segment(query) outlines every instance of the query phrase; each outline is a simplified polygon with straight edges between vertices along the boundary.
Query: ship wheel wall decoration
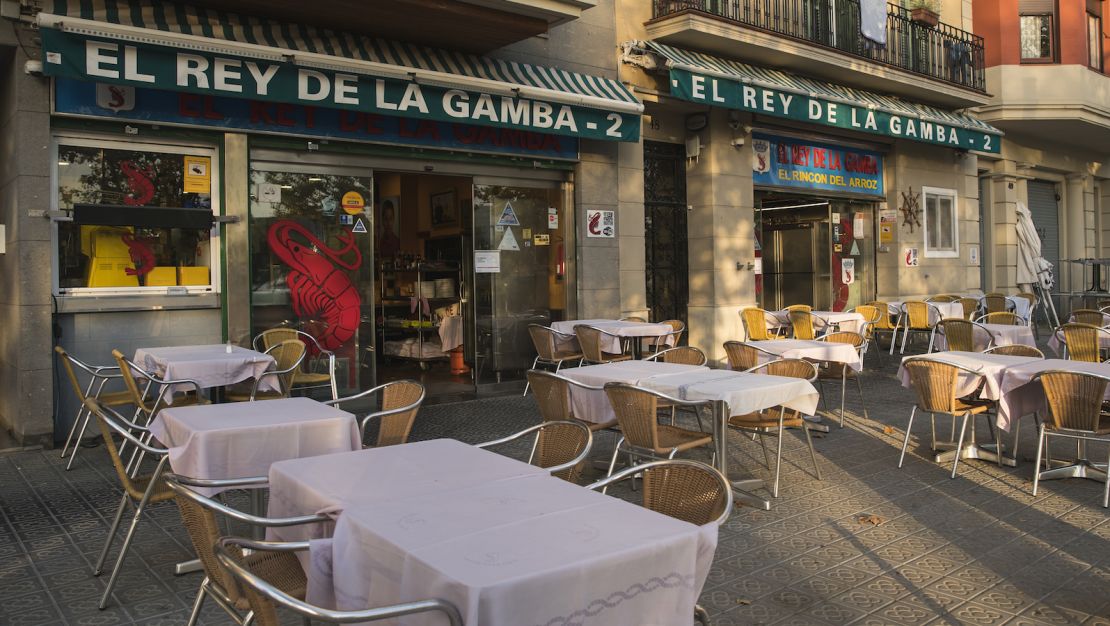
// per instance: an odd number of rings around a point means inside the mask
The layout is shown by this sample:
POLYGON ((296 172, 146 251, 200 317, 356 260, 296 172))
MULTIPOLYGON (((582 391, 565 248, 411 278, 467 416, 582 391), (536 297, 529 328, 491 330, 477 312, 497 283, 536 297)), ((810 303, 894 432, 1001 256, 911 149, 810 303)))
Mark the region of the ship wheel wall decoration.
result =
POLYGON ((900 210, 903 216, 903 221, 902 226, 910 226, 910 233, 914 232, 915 225, 920 228, 922 225, 920 218, 921 209, 919 204, 920 198, 920 193, 914 193, 911 186, 907 192, 901 192, 902 202, 900 210))

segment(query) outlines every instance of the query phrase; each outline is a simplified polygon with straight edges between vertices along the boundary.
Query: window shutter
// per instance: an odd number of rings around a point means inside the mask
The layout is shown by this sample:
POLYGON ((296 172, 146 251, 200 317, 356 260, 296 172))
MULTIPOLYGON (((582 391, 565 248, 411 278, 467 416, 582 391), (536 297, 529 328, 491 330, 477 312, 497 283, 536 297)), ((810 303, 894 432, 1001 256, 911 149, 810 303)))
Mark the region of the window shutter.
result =
POLYGON ((1037 14, 1055 14, 1055 0, 1019 0, 1019 13, 1024 15, 1037 14))
POLYGON ((1103 4, 1101 0, 1087 0, 1087 12, 1093 15, 1100 17, 1102 16, 1102 4, 1103 4))

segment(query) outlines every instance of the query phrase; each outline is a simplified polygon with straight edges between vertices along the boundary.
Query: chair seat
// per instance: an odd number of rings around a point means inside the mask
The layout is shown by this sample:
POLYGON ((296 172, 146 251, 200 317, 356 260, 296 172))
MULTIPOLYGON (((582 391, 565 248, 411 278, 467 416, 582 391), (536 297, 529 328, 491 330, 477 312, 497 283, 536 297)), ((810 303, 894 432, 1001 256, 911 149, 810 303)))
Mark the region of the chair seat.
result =
POLYGON ((581 352, 567 351, 556 351, 553 355, 553 361, 579 360, 584 357, 581 352))
POLYGON ((103 406, 109 406, 111 407, 134 404, 133 397, 130 392, 126 391, 104 392, 100 393, 96 401, 103 406))
POLYGON ((305 573, 296 554, 291 552, 280 552, 258 551, 244 557, 243 562, 247 569, 262 578, 267 582, 289 595, 303 600, 306 594, 307 582, 305 573))
MULTIPOLYGON (((746 429, 777 428, 779 423, 779 411, 775 409, 768 410, 748 414, 731 416, 728 423, 730 427, 746 429)), ((802 427, 805 421, 796 411, 788 411, 782 422, 784 427, 802 427)))
POLYGON ((680 451, 711 444, 712 437, 704 433, 668 425, 661 424, 657 426, 659 448, 654 451, 659 454, 668 453, 673 449, 680 451))
POLYGON ((318 385, 329 384, 331 380, 331 376, 326 373, 317 373, 295 372, 293 378, 293 385, 318 385))
MULTIPOLYGON (((1110 413, 1108 413, 1108 407, 1104 403, 1103 411, 1100 415, 1098 424, 1093 434, 1100 436, 1110 435, 1110 413)), ((1054 429, 1051 423, 1046 423, 1046 429, 1050 432, 1073 432, 1078 433, 1091 434, 1092 431, 1080 431, 1069 429, 1054 429)))
POLYGON ((602 355, 603 359, 608 362, 618 362, 622 361, 631 360, 632 356, 627 354, 619 353, 611 353, 603 352, 602 355))
MULTIPOLYGON (((172 399, 172 403, 162 403, 162 408, 168 406, 177 407, 199 405, 205 405, 211 403, 208 399, 198 395, 194 392, 186 392, 188 393, 174 395, 172 399)), ((151 403, 144 407, 148 412, 153 407, 151 403)))
POLYGON ((588 427, 593 433, 601 430, 618 429, 619 420, 613 420, 608 422, 600 423, 592 422, 575 418, 571 415, 571 419, 580 422, 588 427))
MULTIPOLYGON (((128 488, 128 492, 131 497, 136 500, 140 500, 143 496, 150 482, 151 475, 144 475, 131 479, 131 488, 128 488)), ((168 486, 165 482, 160 479, 149 499, 149 503, 155 503, 173 499, 176 495, 168 486)))

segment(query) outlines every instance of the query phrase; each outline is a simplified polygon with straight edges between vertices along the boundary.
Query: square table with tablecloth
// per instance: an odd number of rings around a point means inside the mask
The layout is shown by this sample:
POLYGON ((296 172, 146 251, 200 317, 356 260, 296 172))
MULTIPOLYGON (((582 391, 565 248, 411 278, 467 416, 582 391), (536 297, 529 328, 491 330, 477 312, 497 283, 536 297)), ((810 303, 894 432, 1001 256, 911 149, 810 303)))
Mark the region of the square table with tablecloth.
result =
MULTIPOLYGON (((168 451, 170 465, 174 472, 189 477, 205 479, 223 479, 267 476, 272 463, 290 459, 357 450, 362 448, 358 425, 354 415, 308 398, 299 397, 278 400, 163 408, 150 425, 150 432, 168 451)), ((201 490, 210 496, 215 490, 201 490)))
MULTIPOLYGON (((1051 370, 1061 370, 1090 373, 1110 377, 1110 364, 1056 359, 1041 359, 1010 367, 1003 371, 999 387, 997 425, 1008 432, 1016 420, 1025 415, 1036 412, 1043 412, 1047 410, 1046 401, 1041 384, 1033 382, 1033 378, 1040 372, 1051 370)), ((1108 389, 1107 400, 1110 400, 1110 389, 1108 389)))
MULTIPOLYGON (((568 320, 552 322, 551 327, 555 331, 569 335, 575 335, 574 326, 582 325, 595 327, 617 337, 602 337, 602 350, 609 353, 619 353, 623 351, 620 338, 638 341, 646 339, 656 341, 674 332, 673 328, 669 324, 661 323, 651 323, 603 319, 592 319, 588 320, 568 320)), ((668 337, 661 341, 669 345, 673 345, 673 337, 668 337)), ((572 347, 577 350, 577 340, 572 347)), ((570 347, 563 345, 564 349, 570 347)))
MULTIPOLYGON (((1036 342, 1031 327, 1024 325, 986 324, 979 324, 990 334, 991 346, 1024 345, 1036 348, 1036 342)), ((947 344, 943 330, 943 325, 939 325, 933 341, 934 350, 943 351, 947 349, 947 344)), ((980 329, 973 331, 974 348, 979 351, 987 348, 987 338, 980 329)))
MULTIPOLYGON (((685 365, 651 361, 624 361, 619 362, 579 367, 561 371, 561 375, 580 383, 594 387, 602 387, 605 383, 615 382, 638 385, 651 378, 656 376, 697 371, 709 371, 706 366, 685 365)), ((608 423, 616 419, 613 409, 604 391, 570 386, 570 397, 572 413, 576 418, 593 423, 608 423)))
POLYGON ((775 357, 803 359, 819 362, 835 362, 845 364, 858 373, 863 367, 862 357, 859 350, 851 344, 815 340, 781 339, 755 342, 751 344, 761 351, 759 357, 761 361, 767 361, 775 357))
MULTIPOLYGON (((716 546, 717 529, 714 523, 699 527, 546 475, 527 475, 438 491, 415 493, 393 500, 348 506, 337 518, 332 541, 313 541, 307 601, 351 610, 434 597, 446 600, 459 609, 466 624, 486 626, 516 626, 538 624, 675 624, 691 622, 696 600, 706 580, 716 546)), ((409 617, 403 624, 432 626, 444 623, 439 615, 409 617)))
POLYGON ((956 393, 957 397, 966 397, 974 393, 977 399, 996 401, 1001 397, 1001 383, 1004 371, 1008 368, 1042 360, 1036 357, 1016 356, 975 352, 951 351, 942 351, 924 355, 904 357, 897 373, 903 387, 911 388, 909 373, 904 366, 906 361, 912 359, 920 359, 944 362, 964 367, 974 371, 970 372, 961 370, 958 374, 956 393))
MULTIPOLYGON (((222 387, 250 379, 257 379, 277 364, 273 356, 233 345, 204 345, 140 348, 135 352, 134 361, 138 366, 162 378, 170 380, 193 380, 202 388, 222 387)), ((262 390, 278 390, 278 382, 275 376, 264 377, 258 387, 262 390)), ((188 385, 175 385, 171 393, 191 391, 192 387, 188 385)))
MULTIPOLYGON (((816 331, 835 330, 854 332, 862 334, 867 322, 861 314, 851 311, 810 311, 816 331)), ((790 327, 789 312, 784 310, 780 311, 767 312, 775 320, 774 328, 778 329, 790 327)))

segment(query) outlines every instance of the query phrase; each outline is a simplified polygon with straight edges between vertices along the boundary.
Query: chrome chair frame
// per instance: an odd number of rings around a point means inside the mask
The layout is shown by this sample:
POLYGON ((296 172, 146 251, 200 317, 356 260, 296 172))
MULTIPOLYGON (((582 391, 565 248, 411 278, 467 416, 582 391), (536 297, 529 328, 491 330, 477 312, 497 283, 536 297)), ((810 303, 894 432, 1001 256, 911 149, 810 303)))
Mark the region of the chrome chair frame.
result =
MULTIPOLYGON (((781 358, 778 354, 762 348, 758 345, 760 341, 739 341, 731 340, 724 342, 724 344, 727 354, 727 344, 733 344, 742 345, 753 349, 760 353, 769 357, 769 361, 777 360, 781 358)), ((757 363, 751 367, 742 371, 747 371, 761 365, 757 363)), ((732 369, 732 364, 730 360, 729 365, 730 369, 732 369)))
MULTIPOLYGON (((585 359, 583 354, 577 359, 572 358, 551 360, 542 358, 539 354, 537 349, 537 354, 530 369, 534 370, 537 369, 537 365, 555 365, 555 373, 558 373, 564 362, 577 360, 577 365, 581 366, 585 359)), ((538 326, 555 335, 556 344, 560 339, 577 341, 577 334, 569 333, 565 333, 555 330, 551 327, 538 324, 530 325, 531 326, 538 326)), ((527 383, 523 395, 527 395, 531 384, 527 383)))
POLYGON ((533 444, 528 460, 529 465, 533 462, 540 431, 554 425, 571 425, 584 431, 587 435, 585 448, 570 461, 548 468, 543 468, 553 475, 576 466, 586 460, 591 450, 593 442, 592 430, 582 422, 567 420, 558 420, 556 421, 545 421, 505 437, 475 444, 476 448, 485 449, 516 440, 535 432, 536 440, 533 444))
MULTIPOLYGON (((289 389, 285 389, 281 377, 286 374, 295 373, 300 368, 308 353, 306 346, 304 351, 291 367, 281 370, 268 370, 260 375, 256 378, 251 390, 249 401, 256 401, 256 397, 261 383, 264 379, 270 376, 278 376, 278 387, 283 397, 290 397, 293 387, 292 378, 289 389)), ((275 345, 266 350, 265 354, 269 355, 271 351, 275 350, 283 345, 284 342, 275 345)))
MULTIPOLYGON (((145 398, 152 384, 159 384, 159 390, 148 411, 143 404, 138 404, 134 416, 136 425, 140 427, 143 432, 139 439, 145 443, 149 443, 152 437, 148 429, 150 423, 161 409, 168 407, 170 403, 163 403, 167 393, 176 385, 192 385, 199 401, 201 394, 201 387, 197 381, 190 379, 163 379, 146 370, 121 353, 115 358, 127 366, 131 373, 132 378, 139 378, 147 380, 146 387, 140 390, 144 397, 136 399, 136 403, 145 398), (143 424, 139 425, 137 420, 141 417, 145 418, 143 424)), ((132 475, 136 472, 147 450, 136 448, 129 459, 127 469, 132 475)), ((131 441, 125 438, 118 449, 121 454, 131 441)), ((121 378, 125 375, 121 373, 121 378)), ((172 391, 170 395, 172 400, 172 391)))
MULTIPOLYGON (((1047 419, 1042 419, 1039 424, 1038 439, 1038 447, 1035 462, 1032 495, 1036 496, 1040 480, 1048 480, 1071 477, 1100 480, 1105 483, 1103 491, 1103 508, 1110 508, 1110 453, 1105 465, 1092 462, 1086 458, 1086 441, 1110 443, 1110 435, 1089 434, 1089 432, 1070 429, 1060 429, 1056 432, 1048 431, 1046 424, 1047 419), (1045 459, 1047 465, 1051 464, 1048 453, 1048 440, 1051 436, 1076 440, 1078 456, 1073 464, 1041 470, 1041 459, 1045 459)), ((1110 377, 1086 372, 1079 372, 1068 370, 1045 370, 1035 375, 1030 382, 1039 382, 1043 385, 1042 377, 1047 374, 1064 374, 1092 378, 1104 381, 1110 386, 1110 377)))
MULTIPOLYGON (((842 364, 841 379, 841 398, 839 420, 839 426, 843 429, 844 423, 846 396, 846 387, 848 364, 842 364)), ((857 384, 857 389, 859 396, 865 419, 869 419, 866 403, 862 389, 862 383, 857 372, 853 377, 857 384)), ((860 337, 861 344, 855 348, 862 364, 866 350, 867 340, 865 336, 861 333, 851 333, 860 337)), ((822 379, 818 375, 818 384, 823 389, 823 380, 829 380, 828 378, 822 379)), ((828 335, 824 335, 817 340, 827 342, 828 335)), ((838 334, 852 331, 837 331, 838 334)), ((822 402, 825 403, 825 398, 822 392, 822 402)), ((851 345, 846 343, 842 345, 851 345)), ((827 402, 825 405, 827 411, 827 402)))
MULTIPOLYGON (((261 340, 265 334, 271 330, 285 330, 295 332, 299 338, 306 343, 306 347, 310 345, 315 349, 318 356, 327 356, 327 373, 330 378, 328 386, 333 400, 338 399, 338 388, 335 376, 336 366, 336 356, 334 352, 323 349, 316 338, 311 334, 299 329, 288 327, 279 327, 272 329, 267 329, 252 338, 252 348, 256 351, 263 352, 267 349, 261 344, 261 340)), ((297 385, 293 383, 292 388, 313 389, 321 387, 321 385, 297 385)))
MULTIPOLYGON (((621 354, 615 353, 608 353, 619 356, 626 355, 624 351, 627 346, 627 338, 620 336, 597 327, 586 324, 575 325, 576 334, 574 335, 578 338, 577 329, 580 327, 586 328, 599 333, 602 340, 606 338, 615 339, 622 350, 621 354)), ((580 360, 580 366, 582 363, 601 364, 609 363, 616 361, 610 360, 593 361, 587 357, 585 348, 581 346, 582 342, 579 338, 579 343, 582 348, 583 357, 580 360)), ((606 353, 599 345, 599 352, 603 357, 606 353)))
POLYGON ((660 361, 665 362, 667 353, 679 350, 687 351, 688 350, 695 350, 701 353, 702 361, 700 365, 705 365, 708 361, 707 357, 701 349, 693 346, 678 346, 665 349, 654 353, 649 356, 641 360, 646 361, 660 361))
MULTIPOLYGON (((999 351, 1010 347, 1010 345, 998 345, 987 348, 983 352, 983 354, 991 354, 995 353, 999 351)), ((1023 346, 1035 351, 1039 354, 1039 358, 1045 358, 1044 353, 1038 348, 1031 346, 1023 346)))
MULTIPOLYGON (((1067 326, 1082 326, 1097 329, 1099 358, 1101 358, 1105 349, 1101 346, 1103 337, 1110 337, 1110 328, 1104 326, 1098 327, 1090 325, 1080 324, 1076 322, 1068 322, 1060 326, 1053 330, 1053 335, 1056 336, 1060 344, 1064 346, 1064 359, 1071 360, 1070 351, 1067 346, 1066 337, 1063 329, 1067 326)), ((1104 362, 1110 362, 1110 358, 1101 361, 1104 362)))
POLYGON ((905 301, 900 304, 898 318, 895 325, 890 352, 891 356, 893 354, 895 341, 894 339, 897 335, 898 330, 902 328, 902 342, 899 350, 900 354, 904 354, 906 340, 910 332, 929 333, 929 344, 931 345, 934 337, 936 325, 943 317, 939 309, 932 303, 923 301, 927 308, 927 314, 928 329, 918 328, 910 328, 909 323, 907 305, 911 301, 905 301))
MULTIPOLYGON (((965 322, 973 325, 973 332, 976 327, 987 335, 988 339, 987 344, 981 352, 985 352, 993 347, 995 337, 992 332, 981 323, 974 321, 961 318, 945 318, 939 320, 934 326, 934 336, 930 343, 927 354, 933 352, 935 340, 935 330, 951 320, 958 322, 965 322)), ((973 333, 973 348, 974 346, 974 331, 973 333)), ((951 350, 951 346, 946 349, 951 350)))
MULTIPOLYGON (((779 406, 779 424, 775 434, 778 438, 778 444, 776 454, 776 466, 774 471, 775 477, 771 491, 773 497, 778 498, 782 453, 782 446, 786 406, 779 406)), ((785 361, 799 361, 807 363, 812 369, 812 375, 807 379, 811 384, 818 379, 819 373, 817 365, 812 362, 801 359, 787 359, 779 358, 775 360, 760 364, 745 371, 745 373, 761 374, 756 370, 766 369, 774 363, 785 361)), ((802 429, 805 436, 817 479, 822 480, 812 440, 810 423, 802 415, 802 429)), ((751 428, 755 433, 753 440, 757 435, 764 454, 766 466, 770 469, 770 461, 763 434, 770 434, 770 430, 766 428, 751 428)), ((728 425, 741 431, 740 427, 728 425)))
MULTIPOLYGON (((65 458, 71 443, 73 447, 65 469, 70 470, 77 455, 78 448, 87 430, 91 415, 84 403, 84 399, 90 397, 97 401, 107 382, 114 380, 122 380, 123 376, 118 365, 112 366, 94 366, 86 363, 64 350, 57 355, 61 358, 68 359, 69 363, 90 376, 89 382, 78 399, 79 403, 78 409, 59 458, 65 458)), ((149 388, 152 383, 149 379, 143 391, 144 396, 149 392, 149 388)))
POLYGON ((365 398, 384 391, 391 386, 403 383, 420 385, 421 389, 420 397, 410 404, 397 408, 369 413, 359 420, 360 441, 365 449, 365 443, 366 427, 372 419, 379 419, 417 409, 421 406, 426 397, 426 389, 423 384, 411 379, 403 379, 385 383, 351 396, 326 401, 322 404, 338 408, 343 403, 365 398))
POLYGON ((446 616, 449 626, 463 626, 463 620, 457 609, 451 604, 441 599, 430 599, 362 610, 348 611, 325 609, 297 599, 283 592, 240 565, 226 550, 231 546, 248 550, 288 551, 292 552, 308 550, 309 542, 267 542, 235 537, 223 537, 215 547, 216 557, 240 584, 247 585, 276 605, 294 612, 307 619, 339 624, 376 621, 427 612, 439 612, 446 616))

